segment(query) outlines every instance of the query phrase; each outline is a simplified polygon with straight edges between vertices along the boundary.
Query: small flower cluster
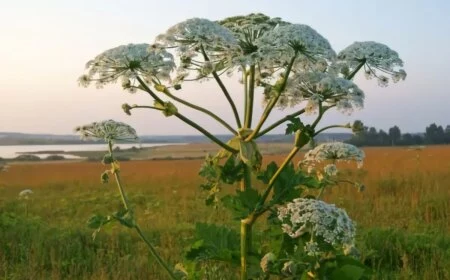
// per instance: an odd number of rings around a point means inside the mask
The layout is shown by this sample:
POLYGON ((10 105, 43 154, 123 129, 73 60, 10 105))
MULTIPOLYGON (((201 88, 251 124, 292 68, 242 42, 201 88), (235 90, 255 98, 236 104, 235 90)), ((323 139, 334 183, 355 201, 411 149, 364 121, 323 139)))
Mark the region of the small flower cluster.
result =
POLYGON ((137 141, 138 137, 134 128, 126 124, 121 122, 117 122, 113 120, 105 120, 107 121, 95 122, 88 125, 80 126, 74 129, 81 134, 82 139, 98 139, 106 141, 104 142, 127 141, 137 141))
POLYGON ((309 114, 316 112, 320 101, 330 105, 335 104, 338 109, 343 112, 350 113, 355 109, 363 109, 365 96, 363 91, 355 84, 351 81, 326 72, 314 72, 300 72, 292 76, 288 81, 287 87, 280 100, 283 103, 278 106, 286 105, 289 106, 294 106, 304 101, 307 101, 306 110, 309 114))
POLYGON ((363 161, 365 157, 364 152, 355 146, 350 144, 338 142, 332 142, 330 143, 324 143, 319 145, 305 154, 304 159, 301 163, 304 163, 310 166, 320 162, 330 160, 334 162, 345 161, 356 161, 359 168, 362 167, 363 161))
POLYGON ((327 251, 321 244, 325 243, 332 246, 337 249, 343 249, 354 243, 355 232, 355 228, 354 224, 343 209, 338 208, 334 205, 326 203, 320 200, 299 198, 278 208, 278 218, 282 223, 282 230, 292 238, 296 238, 301 236, 306 233, 311 234, 311 239, 305 244, 304 249, 306 253, 312 256, 317 256, 327 251))
POLYGON ((33 193, 34 192, 30 189, 26 189, 19 192, 19 199, 23 199, 28 200, 33 193))
POLYGON ((390 75, 393 82, 397 82, 406 78, 406 72, 400 67, 403 67, 403 62, 399 57, 398 53, 383 44, 370 41, 364 42, 356 42, 341 51, 338 55, 338 65, 345 67, 352 71, 362 63, 364 63, 364 68, 367 78, 371 78, 376 77, 381 86, 386 86, 390 79, 382 74, 390 75), (378 71, 383 73, 379 75, 378 71))
POLYGON ((325 174, 329 176, 333 176, 337 175, 338 171, 338 170, 335 164, 329 164, 325 166, 324 169, 325 174))
POLYGON ((131 44, 124 45, 105 51, 86 64, 87 74, 81 76, 78 81, 81 86, 87 87, 92 82, 96 82, 96 86, 100 88, 109 83, 116 83, 119 78, 121 78, 123 88, 131 92, 135 92, 137 87, 136 78, 138 76, 142 77, 146 82, 150 82, 154 79, 159 80, 165 80, 169 79, 169 75, 175 66, 172 55, 164 50, 151 48, 149 44, 131 44))

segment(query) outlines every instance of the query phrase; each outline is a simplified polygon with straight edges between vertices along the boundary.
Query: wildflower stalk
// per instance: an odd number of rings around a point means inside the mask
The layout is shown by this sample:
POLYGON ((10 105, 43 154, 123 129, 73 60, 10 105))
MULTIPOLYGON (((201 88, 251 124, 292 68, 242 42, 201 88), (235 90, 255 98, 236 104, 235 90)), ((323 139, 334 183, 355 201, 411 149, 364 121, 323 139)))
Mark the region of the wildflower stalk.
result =
POLYGON ((254 96, 255 84, 255 75, 256 69, 255 71, 255 66, 254 64, 250 66, 248 77, 248 87, 246 99, 245 118, 244 127, 246 128, 250 128, 252 123, 253 111, 254 96))
MULTIPOLYGON (((198 130, 199 131, 211 140, 226 150, 231 152, 233 153, 237 153, 238 151, 236 150, 224 143, 205 129, 189 119, 183 115, 177 112, 173 115, 175 116, 190 126, 198 130)), ((156 101, 164 105, 164 101, 155 94, 139 76, 136 77, 137 80, 146 92, 150 94, 156 101)))
POLYGON ((218 116, 212 112, 200 106, 198 106, 178 97, 174 95, 166 88, 165 88, 163 92, 166 95, 176 101, 179 102, 184 105, 193 109, 204 113, 208 115, 224 126, 227 129, 234 135, 238 134, 236 130, 231 127, 228 123, 218 116))
POLYGON ((247 137, 246 141, 249 141, 255 138, 255 136, 259 136, 258 134, 261 128, 269 116, 271 112, 275 106, 281 94, 284 90, 287 84, 288 77, 290 73, 296 57, 296 55, 294 55, 287 67, 283 78, 282 84, 277 88, 276 89, 276 96, 275 96, 270 100, 263 113, 257 125, 252 134, 247 137))
POLYGON ((357 73, 364 65, 366 62, 366 61, 364 58, 359 65, 346 77, 349 80, 353 79, 353 78, 357 73))
POLYGON ((316 136, 323 132, 323 131, 334 128, 350 128, 346 125, 332 125, 324 127, 319 130, 315 132, 314 136, 316 136))
MULTIPOLYGON (((247 219, 243 219, 241 222, 240 234, 241 250, 240 248, 241 254, 241 279, 247 279, 247 254, 251 251, 252 245, 252 224, 248 223, 247 219)), ((244 169, 244 177, 241 182, 241 191, 243 192, 249 188, 251 188, 251 168, 245 164, 244 169)))
MULTIPOLYGON (((220 78, 216 71, 212 71, 212 74, 225 96, 232 109, 236 122, 236 123, 239 128, 242 127, 241 121, 236 106, 227 89, 220 78)), ((210 60, 205 51, 203 45, 201 45, 201 50, 205 61, 210 61, 210 60)))
MULTIPOLYGON (((117 167, 114 158, 113 149, 113 145, 112 141, 108 141, 108 150, 112 161, 111 165, 113 174, 115 178, 116 182, 125 210, 131 211, 131 207, 123 186, 120 175, 120 171, 117 167)), ((156 260, 166 271, 171 279, 178 279, 173 272, 160 256, 154 247, 147 238, 146 238, 138 224, 135 221, 133 227, 137 232, 139 236, 144 242, 148 247, 152 255, 156 260)))
POLYGON ((258 138, 266 134, 274 129, 285 122, 290 120, 291 119, 301 115, 304 113, 305 113, 305 109, 302 109, 298 111, 288 115, 281 119, 277 121, 265 129, 259 132, 255 137, 258 138))
MULTIPOLYGON (((294 146, 279 168, 277 170, 270 180, 258 204, 255 209, 255 211, 259 211, 262 207, 267 199, 277 179, 284 169, 291 161, 295 156, 300 149, 301 147, 294 146)), ((257 214, 258 212, 254 213, 257 214)))

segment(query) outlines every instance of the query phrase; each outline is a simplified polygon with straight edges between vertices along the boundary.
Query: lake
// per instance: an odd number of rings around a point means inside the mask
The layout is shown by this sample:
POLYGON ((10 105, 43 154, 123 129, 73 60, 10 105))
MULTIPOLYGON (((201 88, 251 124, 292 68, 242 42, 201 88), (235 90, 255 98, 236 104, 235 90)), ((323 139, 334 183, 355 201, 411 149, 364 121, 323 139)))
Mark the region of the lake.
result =
MULTIPOLYGON (((14 158, 23 153, 28 153, 48 151, 53 153, 40 153, 35 155, 41 158, 45 158, 51 154, 58 154, 52 152, 57 151, 71 152, 82 151, 106 151, 108 147, 104 144, 78 144, 74 145, 14 145, 0 146, 0 158, 14 158)), ((182 143, 131 143, 129 144, 116 144, 115 147, 120 147, 120 149, 128 149, 134 147, 152 147, 170 145, 182 145, 182 143)), ((73 155, 61 154, 66 158, 71 159, 75 159, 79 157, 73 155)))

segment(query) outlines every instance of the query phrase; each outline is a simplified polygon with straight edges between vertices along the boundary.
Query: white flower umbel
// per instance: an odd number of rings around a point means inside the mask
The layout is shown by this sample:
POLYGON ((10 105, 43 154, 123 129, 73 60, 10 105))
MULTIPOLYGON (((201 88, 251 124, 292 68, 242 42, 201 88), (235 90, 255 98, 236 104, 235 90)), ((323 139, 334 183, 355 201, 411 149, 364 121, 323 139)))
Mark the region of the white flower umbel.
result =
POLYGON ((360 64, 364 64, 364 69, 367 78, 377 78, 380 85, 385 87, 390 79, 386 76, 390 76, 393 81, 397 82, 406 78, 406 72, 400 67, 403 67, 403 62, 399 57, 398 53, 383 44, 371 41, 367 41, 365 42, 356 42, 346 48, 339 53, 337 67, 341 70, 346 67, 350 72, 356 69, 360 64))
POLYGON ((301 236, 306 233, 311 234, 311 239, 305 244, 304 249, 306 253, 312 256, 316 256, 327 251, 321 244, 325 243, 332 246, 337 249, 343 249, 354 243, 355 233, 355 228, 354 224, 343 209, 338 208, 334 205, 326 203, 320 200, 299 198, 278 208, 278 217, 282 224, 282 230, 292 238, 296 238, 301 236))
POLYGON ((207 19, 197 18, 192 18, 177 24, 169 28, 165 33, 161 34, 156 38, 156 42, 161 48, 174 49, 179 57, 179 65, 173 83, 178 84, 186 80, 192 70, 196 73, 196 77, 192 80, 199 80, 206 77, 214 71, 226 70, 230 67, 231 57, 233 53, 239 52, 239 47, 238 42, 232 32, 218 23, 207 19))
POLYGON ((29 199, 29 198, 33 193, 34 192, 30 189, 24 189, 26 190, 21 190, 23 191, 19 192, 19 198, 22 199, 29 199))
POLYGON ((107 121, 96 122, 83 126, 75 127, 75 131, 79 133, 83 139, 97 139, 104 140, 105 142, 128 141, 137 141, 138 137, 134 128, 126 124, 121 122, 117 122, 113 120, 105 120, 107 121))
POLYGON ((301 65, 304 67, 309 64, 315 64, 318 58, 323 58, 330 60, 336 56, 328 41, 310 26, 302 24, 290 24, 286 25, 278 26, 264 34, 256 43, 261 54, 266 56, 266 58, 281 63, 288 63, 296 53, 298 56, 296 65, 301 65))
POLYGON ((237 45, 237 41, 232 32, 216 22, 201 18, 192 18, 177 24, 169 28, 165 33, 161 34, 156 38, 156 42, 161 44, 164 47, 178 47, 178 51, 183 54, 188 54, 192 51, 198 51, 194 49, 201 45, 208 49, 219 49, 228 48, 237 45))
POLYGON ((136 81, 136 76, 142 77, 146 82, 150 82, 155 79, 158 80, 165 80, 169 79, 169 75, 175 66, 172 55, 164 50, 151 48, 149 44, 131 44, 124 45, 105 51, 86 64, 87 74, 81 76, 78 81, 81 86, 87 86, 94 82, 100 88, 109 83, 116 83, 119 78, 123 87, 131 92, 135 92, 138 85, 136 81))
POLYGON ((308 103, 308 106, 313 106, 314 110, 306 108, 309 111, 316 111, 319 101, 322 101, 324 105, 335 105, 340 112, 350 113, 355 109, 363 109, 365 96, 363 91, 353 82, 330 73, 322 72, 299 72, 291 77, 288 81, 286 89, 282 94, 287 100, 288 106, 294 106, 304 101, 313 101, 308 103))
POLYGON ((355 146, 350 144, 338 142, 334 142, 330 143, 324 143, 319 145, 306 153, 302 162, 311 165, 324 161, 330 160, 334 162, 345 161, 356 161, 358 166, 358 167, 362 167, 363 161, 365 157, 364 152, 355 146))

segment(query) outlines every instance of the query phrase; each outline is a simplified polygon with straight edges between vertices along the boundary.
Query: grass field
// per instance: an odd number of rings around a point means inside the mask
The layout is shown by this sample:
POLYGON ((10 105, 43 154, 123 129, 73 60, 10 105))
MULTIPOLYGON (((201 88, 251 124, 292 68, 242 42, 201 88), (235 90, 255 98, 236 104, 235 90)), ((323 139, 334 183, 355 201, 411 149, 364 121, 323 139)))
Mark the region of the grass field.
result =
MULTIPOLYGON (((106 185, 100 184, 100 175, 104 168, 99 162, 63 162, 40 164, 13 164, 7 172, 0 174, 0 279, 165 279, 164 275, 135 234, 120 226, 114 225, 99 233, 95 241, 91 239, 92 230, 87 228, 86 221, 93 214, 109 214, 118 209, 120 201, 113 182, 106 185), (34 193, 30 200, 19 199, 18 194, 22 189, 32 189, 34 193)), ((421 149, 393 148, 365 148, 367 158, 362 170, 356 170, 353 165, 344 171, 350 177, 366 183, 366 190, 361 193, 351 186, 340 186, 326 192, 326 200, 346 209, 349 214, 358 224, 358 245, 366 264, 375 269, 374 279, 450 279, 450 146, 434 146, 421 149)), ((204 205, 204 196, 199 187, 201 180, 197 175, 202 159, 186 160, 155 160, 122 162, 121 167, 124 181, 131 200, 135 206, 139 222, 166 260, 173 264, 182 260, 182 253, 191 238, 195 222, 227 223, 231 227, 237 227, 239 223, 230 221, 228 214, 221 208, 213 209, 204 205)), ((223 268, 211 267, 210 279, 236 279, 232 271, 224 272, 223 268)), ((265 161, 281 161, 282 155, 267 155, 265 161)), ((256 231, 265 225, 261 221, 256 231)))

